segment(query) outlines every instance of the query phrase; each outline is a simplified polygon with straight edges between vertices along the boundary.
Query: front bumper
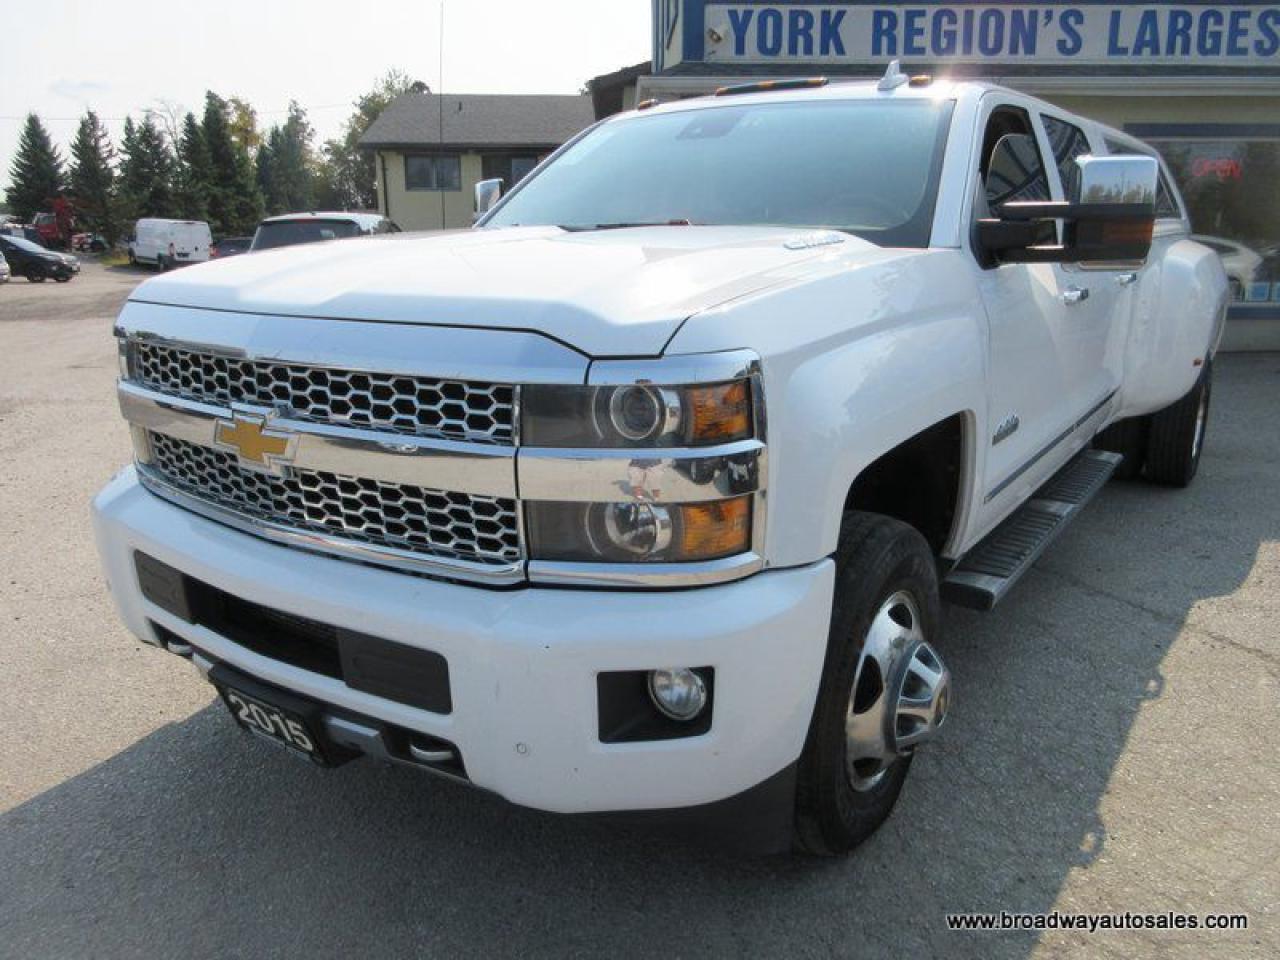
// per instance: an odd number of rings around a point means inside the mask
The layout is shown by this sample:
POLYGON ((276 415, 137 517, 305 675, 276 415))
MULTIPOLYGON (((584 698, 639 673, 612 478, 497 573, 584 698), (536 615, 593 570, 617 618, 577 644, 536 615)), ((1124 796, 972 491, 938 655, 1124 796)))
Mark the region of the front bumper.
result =
POLYGON ((447 741, 457 747, 471 782, 521 805, 563 813, 672 809, 707 804, 738 795, 776 775, 798 759, 807 732, 825 655, 835 568, 829 560, 703 589, 661 592, 529 588, 501 591, 429 580, 275 545, 180 509, 145 491, 130 467, 113 480, 93 504, 97 540, 112 591, 126 625, 144 641, 156 643, 152 622, 176 634, 206 656, 266 682, 351 712, 447 741), (142 597, 135 570, 134 551, 141 551, 201 581, 258 604, 440 654, 448 660, 453 710, 441 715, 349 688, 344 682, 260 655, 224 637, 171 615, 142 597), (700 736, 656 741, 600 743, 596 675, 603 671, 642 670, 671 665, 714 666, 715 692, 711 730, 700 736))

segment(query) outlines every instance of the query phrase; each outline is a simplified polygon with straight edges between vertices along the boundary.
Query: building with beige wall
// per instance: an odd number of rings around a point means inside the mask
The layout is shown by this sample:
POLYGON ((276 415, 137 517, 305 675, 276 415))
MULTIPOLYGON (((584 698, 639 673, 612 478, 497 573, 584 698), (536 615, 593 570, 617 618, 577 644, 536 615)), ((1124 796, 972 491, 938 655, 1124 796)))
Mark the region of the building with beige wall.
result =
POLYGON ((549 153, 593 122, 594 112, 589 96, 436 94, 414 90, 401 95, 384 110, 361 139, 361 147, 375 153, 379 211, 407 231, 470 227, 474 213, 474 185, 484 179, 501 178, 507 191, 549 153))

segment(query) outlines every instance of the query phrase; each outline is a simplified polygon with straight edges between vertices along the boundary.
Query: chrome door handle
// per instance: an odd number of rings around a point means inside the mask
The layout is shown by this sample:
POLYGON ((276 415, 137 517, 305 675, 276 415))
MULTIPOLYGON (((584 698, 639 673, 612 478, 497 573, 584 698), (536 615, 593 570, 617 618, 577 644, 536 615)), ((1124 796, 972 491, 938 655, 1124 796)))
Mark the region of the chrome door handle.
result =
POLYGON ((1081 303, 1089 297, 1089 288, 1071 287, 1062 292, 1061 299, 1065 304, 1070 305, 1081 303))
POLYGON ((1117 275, 1116 280, 1117 283, 1122 286, 1127 286, 1133 284, 1138 278, 1137 272, 1128 272, 1117 275))

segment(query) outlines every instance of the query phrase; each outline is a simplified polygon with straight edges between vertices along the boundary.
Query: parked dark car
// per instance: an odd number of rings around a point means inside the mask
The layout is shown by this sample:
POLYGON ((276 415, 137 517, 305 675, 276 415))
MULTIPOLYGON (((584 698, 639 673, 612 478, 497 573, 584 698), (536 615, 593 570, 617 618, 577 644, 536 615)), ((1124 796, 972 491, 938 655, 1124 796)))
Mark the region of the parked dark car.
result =
POLYGON ((74 274, 79 272, 80 266, 77 258, 50 250, 23 238, 8 236, 0 236, 0 251, 8 261, 14 274, 23 276, 32 282, 42 282, 50 277, 59 283, 70 280, 74 274))
POLYGON ((241 254, 249 251, 253 241, 253 236, 243 236, 239 237, 229 237, 218 240, 209 247, 210 259, 224 258, 241 254))
POLYGON ((251 250, 255 251, 285 246, 379 234, 400 232, 401 228, 391 220, 376 213, 338 212, 309 212, 282 215, 263 220, 259 225, 253 239, 251 250))

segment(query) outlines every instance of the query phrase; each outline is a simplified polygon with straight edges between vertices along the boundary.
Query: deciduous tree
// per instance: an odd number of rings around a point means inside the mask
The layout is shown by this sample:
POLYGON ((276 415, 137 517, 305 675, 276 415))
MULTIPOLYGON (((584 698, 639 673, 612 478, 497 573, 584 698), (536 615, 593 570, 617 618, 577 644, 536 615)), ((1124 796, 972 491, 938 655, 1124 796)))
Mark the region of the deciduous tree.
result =
POLYGON ((411 89, 429 92, 425 84, 411 80, 403 71, 393 69, 383 76, 372 89, 354 102, 354 111, 346 123, 341 138, 328 140, 323 149, 326 167, 321 179, 329 206, 345 209, 373 209, 377 206, 375 158, 373 152, 359 149, 359 140, 377 117, 395 98, 411 89))

